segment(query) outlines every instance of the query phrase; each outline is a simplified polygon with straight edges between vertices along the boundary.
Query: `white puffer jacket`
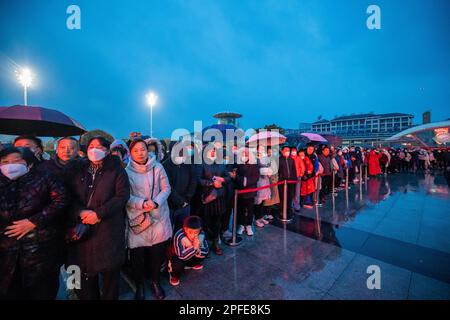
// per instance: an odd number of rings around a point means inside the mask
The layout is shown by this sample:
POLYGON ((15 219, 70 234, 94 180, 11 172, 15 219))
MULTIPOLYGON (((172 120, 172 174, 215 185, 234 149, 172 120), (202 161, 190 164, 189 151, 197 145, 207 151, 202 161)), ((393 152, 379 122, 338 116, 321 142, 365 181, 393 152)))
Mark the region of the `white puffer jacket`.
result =
POLYGON ((142 209, 143 202, 147 199, 151 199, 154 202, 158 203, 159 207, 150 212, 152 222, 151 226, 141 233, 136 235, 128 226, 127 230, 128 248, 134 248, 152 246, 165 241, 172 237, 172 231, 169 208, 167 203, 167 199, 171 192, 171 188, 165 171, 162 165, 156 161, 156 157, 150 158, 144 166, 134 162, 131 158, 126 170, 130 181, 131 195, 127 205, 127 217, 131 220, 146 211, 142 209), (153 189, 153 197, 152 194, 152 187, 153 189))

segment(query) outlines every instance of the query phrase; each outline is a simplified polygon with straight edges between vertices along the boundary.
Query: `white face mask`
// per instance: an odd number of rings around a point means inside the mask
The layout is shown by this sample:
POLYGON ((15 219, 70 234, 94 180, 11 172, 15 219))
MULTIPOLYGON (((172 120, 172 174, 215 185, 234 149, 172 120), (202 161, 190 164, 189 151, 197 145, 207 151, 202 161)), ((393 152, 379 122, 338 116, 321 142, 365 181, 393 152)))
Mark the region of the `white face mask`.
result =
POLYGON ((100 161, 104 159, 106 155, 106 152, 100 149, 94 148, 88 150, 88 159, 95 162, 100 161))
POLYGON ((0 169, 3 175, 7 177, 8 179, 13 180, 14 180, 24 175, 29 171, 27 166, 23 164, 5 164, 0 166, 0 169))
POLYGON ((150 158, 152 158, 156 156, 155 152, 153 151, 152 151, 148 152, 149 159, 150 158))
POLYGON ((246 164, 249 159, 249 157, 244 156, 242 157, 241 158, 241 162, 245 164, 245 162, 246 164))

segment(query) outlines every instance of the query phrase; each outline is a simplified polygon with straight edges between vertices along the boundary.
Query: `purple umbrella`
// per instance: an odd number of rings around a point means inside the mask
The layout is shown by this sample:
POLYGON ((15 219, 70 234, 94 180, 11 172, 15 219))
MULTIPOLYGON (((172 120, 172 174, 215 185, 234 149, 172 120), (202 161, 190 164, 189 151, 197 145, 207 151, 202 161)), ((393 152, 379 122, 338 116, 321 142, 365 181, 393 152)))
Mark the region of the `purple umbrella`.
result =
POLYGON ((0 107, 0 134, 17 135, 29 134, 39 136, 55 137, 81 135, 87 131, 80 123, 59 111, 35 106, 14 105, 9 107, 0 107))
POLYGON ((307 138, 312 142, 324 142, 324 143, 328 142, 325 138, 318 134, 312 133, 301 133, 301 135, 307 138))

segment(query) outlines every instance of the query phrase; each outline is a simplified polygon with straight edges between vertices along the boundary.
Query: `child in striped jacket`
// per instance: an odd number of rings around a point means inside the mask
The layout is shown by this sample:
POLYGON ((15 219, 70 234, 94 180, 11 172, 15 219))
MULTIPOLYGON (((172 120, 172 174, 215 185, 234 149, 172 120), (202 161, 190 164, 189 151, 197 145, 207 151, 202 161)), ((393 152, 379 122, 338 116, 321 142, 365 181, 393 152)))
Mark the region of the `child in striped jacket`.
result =
POLYGON ((168 268, 170 279, 170 284, 174 286, 178 285, 180 281, 180 277, 185 269, 190 269, 199 270, 203 269, 203 262, 209 251, 208 244, 206 240, 204 232, 202 230, 202 220, 197 216, 189 216, 184 221, 182 229, 178 230, 173 237, 173 244, 170 251, 169 258, 168 268))

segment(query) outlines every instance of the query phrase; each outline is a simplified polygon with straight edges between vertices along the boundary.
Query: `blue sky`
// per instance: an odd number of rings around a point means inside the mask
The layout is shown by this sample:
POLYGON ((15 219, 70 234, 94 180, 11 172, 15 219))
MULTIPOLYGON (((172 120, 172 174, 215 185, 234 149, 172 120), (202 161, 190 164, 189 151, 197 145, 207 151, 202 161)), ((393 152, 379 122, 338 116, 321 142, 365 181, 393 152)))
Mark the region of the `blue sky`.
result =
POLYGON ((246 128, 256 128, 274 122, 286 128, 297 128, 299 122, 313 122, 320 115, 327 119, 337 115, 365 112, 402 112, 415 114, 415 123, 421 122, 421 112, 432 110, 432 120, 449 119, 450 83, 450 0, 389 0, 303 1, 197 0, 172 1, 134 0, 45 1, 1 0, 0 5, 0 106, 22 103, 22 90, 15 80, 14 71, 16 65, 29 66, 38 74, 36 83, 29 93, 29 104, 51 107, 67 113, 89 129, 102 128, 117 137, 126 137, 131 130, 149 133, 150 113, 143 97, 150 88, 158 92, 160 100, 154 111, 154 132, 157 137, 168 137, 175 128, 193 129, 193 120, 203 120, 205 124, 213 124, 212 114, 226 109, 244 114, 241 124, 246 128), (66 25, 66 9, 72 3, 81 7, 81 30, 67 30, 66 25), (366 26, 366 9, 371 3, 381 7, 381 30, 369 30, 366 26))

